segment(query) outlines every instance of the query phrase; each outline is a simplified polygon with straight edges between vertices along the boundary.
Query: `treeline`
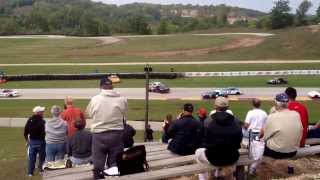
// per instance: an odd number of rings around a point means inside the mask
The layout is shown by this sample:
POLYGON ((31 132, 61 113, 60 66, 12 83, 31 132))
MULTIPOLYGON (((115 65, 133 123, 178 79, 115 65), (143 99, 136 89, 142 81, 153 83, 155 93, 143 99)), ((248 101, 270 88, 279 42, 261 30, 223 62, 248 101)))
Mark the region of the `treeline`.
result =
POLYGON ((314 24, 320 22, 320 8, 316 16, 311 17, 305 14, 312 5, 309 1, 303 1, 297 11, 296 15, 290 13, 289 1, 285 0, 278 0, 269 15, 258 11, 226 6, 225 5, 213 6, 172 5, 162 5, 138 3, 120 6, 97 3, 87 0, 0 0, 0 35, 25 34, 56 34, 86 36, 95 36, 117 34, 164 34, 206 29, 217 27, 236 26, 258 28, 275 29, 295 25, 301 25, 314 24), (231 24, 230 17, 235 19, 231 24))
POLYGON ((222 27, 228 25, 227 17, 231 12, 238 16, 258 17, 265 14, 257 11, 238 8, 234 8, 223 5, 217 6, 203 6, 181 5, 161 5, 138 3, 120 6, 97 3, 87 0, 0 0, 0 34, 4 35, 11 34, 62 34, 84 36, 88 36, 107 35, 120 33, 135 34, 153 34, 157 33, 162 34, 191 31, 201 29, 206 29, 214 27, 222 27))

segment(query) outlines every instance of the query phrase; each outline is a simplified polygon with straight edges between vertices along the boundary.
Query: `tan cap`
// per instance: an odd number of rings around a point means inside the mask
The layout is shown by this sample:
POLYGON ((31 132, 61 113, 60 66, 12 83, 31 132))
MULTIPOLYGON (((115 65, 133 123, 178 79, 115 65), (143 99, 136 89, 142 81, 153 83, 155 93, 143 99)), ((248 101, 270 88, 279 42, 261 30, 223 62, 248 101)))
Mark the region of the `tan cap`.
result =
POLYGON ((37 106, 33 108, 33 113, 37 113, 45 111, 45 107, 39 106, 37 106))
POLYGON ((215 106, 220 107, 228 107, 229 106, 228 99, 224 97, 217 97, 215 101, 215 106))

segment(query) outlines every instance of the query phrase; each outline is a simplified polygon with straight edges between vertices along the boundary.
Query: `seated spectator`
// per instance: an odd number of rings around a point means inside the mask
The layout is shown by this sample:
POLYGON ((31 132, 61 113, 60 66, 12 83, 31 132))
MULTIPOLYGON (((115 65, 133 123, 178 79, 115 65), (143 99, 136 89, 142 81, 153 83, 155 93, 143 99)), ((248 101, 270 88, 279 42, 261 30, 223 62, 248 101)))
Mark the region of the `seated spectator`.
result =
POLYGON ((43 172, 43 168, 42 167, 44 163, 45 159, 45 122, 43 118, 44 110, 45 112, 45 107, 37 106, 32 110, 34 114, 30 117, 26 123, 24 130, 24 137, 29 147, 28 154, 28 176, 33 176, 37 155, 39 155, 39 159, 38 168, 41 174, 43 172))
POLYGON ((46 161, 49 162, 60 160, 64 159, 66 147, 67 127, 67 123, 63 120, 60 117, 61 112, 61 108, 58 106, 53 105, 51 109, 52 119, 51 119, 46 123, 45 127, 46 137, 45 135, 46 145, 46 161))
POLYGON ((316 123, 313 127, 309 129, 307 134, 307 138, 320 138, 320 121, 316 123))
POLYGON ((307 136, 308 130, 309 120, 307 108, 302 104, 297 101, 296 102, 297 93, 296 89, 291 87, 288 87, 285 91, 289 99, 288 108, 290 110, 292 110, 298 112, 300 116, 300 120, 303 128, 303 132, 300 143, 300 147, 304 147, 305 145, 305 140, 307 136))
POLYGON ((252 104, 253 108, 252 110, 248 111, 243 127, 243 136, 247 138, 249 138, 249 133, 251 130, 252 134, 251 139, 255 139, 256 136, 259 136, 260 133, 262 128, 263 128, 267 118, 267 113, 259 107, 262 105, 260 100, 255 98, 255 99, 252 100, 252 104))
POLYGON ((264 155, 272 158, 277 159, 289 158, 295 156, 301 140, 303 129, 300 119, 300 117, 298 113, 294 111, 290 111, 288 108, 288 104, 289 100, 287 95, 284 92, 275 96, 275 105, 276 111, 268 116, 264 129, 264 140, 266 143, 264 155))
POLYGON ((136 133, 136 130, 130 125, 126 123, 125 122, 124 127, 123 138, 124 148, 129 148, 133 146, 134 142, 133 136, 134 137, 136 133))
MULTIPOLYGON (((242 140, 242 131, 239 120, 234 117, 234 116, 227 112, 229 105, 227 98, 223 97, 218 97, 215 101, 215 105, 216 113, 212 114, 211 117, 212 121, 207 125, 205 132, 205 148, 197 149, 196 154, 196 158, 197 162, 205 164, 209 164, 220 167, 224 167, 222 171, 226 177, 233 177, 232 173, 235 167, 232 165, 238 161, 240 155, 238 151, 242 140)), ((203 174, 198 176, 203 178, 203 174)))
POLYGON ((162 138, 162 143, 168 143, 169 138, 167 134, 169 128, 172 123, 173 119, 172 115, 171 114, 167 114, 166 117, 163 122, 163 126, 161 127, 163 127, 162 138))
POLYGON ((146 130, 146 141, 148 142, 152 142, 153 140, 153 132, 154 132, 149 123, 146 130))
POLYGON ((196 149, 200 147, 201 141, 202 130, 200 122, 194 119, 192 115, 194 109, 192 104, 188 103, 184 105, 183 110, 178 119, 172 123, 172 124, 169 128, 168 133, 168 137, 173 139, 169 142, 168 149, 169 150, 174 153, 180 155, 189 155, 194 154, 196 149))
POLYGON ((85 125, 83 121, 79 119, 74 122, 74 126, 77 130, 74 135, 68 138, 67 148, 67 152, 68 156, 72 162, 72 164, 77 165, 86 164, 90 163, 92 159, 91 158, 92 150, 91 152, 92 142, 92 134, 84 129, 85 125))
POLYGON ((61 118, 67 122, 68 126, 68 137, 70 137, 75 133, 77 129, 74 126, 74 124, 75 120, 80 119, 84 122, 84 126, 86 123, 85 117, 82 111, 78 108, 74 107, 73 102, 73 101, 72 97, 68 96, 65 100, 65 109, 61 114, 61 118))

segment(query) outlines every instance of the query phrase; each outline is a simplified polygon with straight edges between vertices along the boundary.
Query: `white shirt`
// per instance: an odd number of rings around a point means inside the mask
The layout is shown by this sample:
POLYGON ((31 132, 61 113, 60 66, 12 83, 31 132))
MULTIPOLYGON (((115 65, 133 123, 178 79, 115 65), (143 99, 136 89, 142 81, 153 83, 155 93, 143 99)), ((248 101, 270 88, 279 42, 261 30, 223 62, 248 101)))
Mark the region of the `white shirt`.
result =
POLYGON ((267 114, 264 110, 256 108, 249 111, 248 112, 246 116, 245 123, 248 123, 249 125, 248 130, 256 130, 260 131, 263 127, 266 122, 267 118, 267 114))

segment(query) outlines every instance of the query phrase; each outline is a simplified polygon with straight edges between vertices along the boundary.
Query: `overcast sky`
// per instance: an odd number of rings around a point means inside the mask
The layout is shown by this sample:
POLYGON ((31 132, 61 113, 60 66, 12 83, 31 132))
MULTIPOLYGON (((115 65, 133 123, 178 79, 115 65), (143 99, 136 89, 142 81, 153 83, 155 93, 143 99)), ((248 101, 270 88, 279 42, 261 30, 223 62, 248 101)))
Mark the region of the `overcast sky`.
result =
MULTIPOLYGON (((119 5, 131 3, 136 2, 143 2, 159 4, 192 4, 197 5, 195 4, 204 5, 212 5, 225 4, 233 6, 243 7, 246 8, 259 10, 265 12, 269 12, 270 10, 273 6, 273 0, 92 0, 95 1, 100 1, 109 4, 115 4, 119 5)), ((311 14, 315 14, 316 10, 319 6, 320 4, 320 0, 310 0, 313 4, 313 6, 308 13, 311 14)), ((303 0, 290 0, 290 5, 293 9, 293 13, 295 10, 298 6, 303 0)))

